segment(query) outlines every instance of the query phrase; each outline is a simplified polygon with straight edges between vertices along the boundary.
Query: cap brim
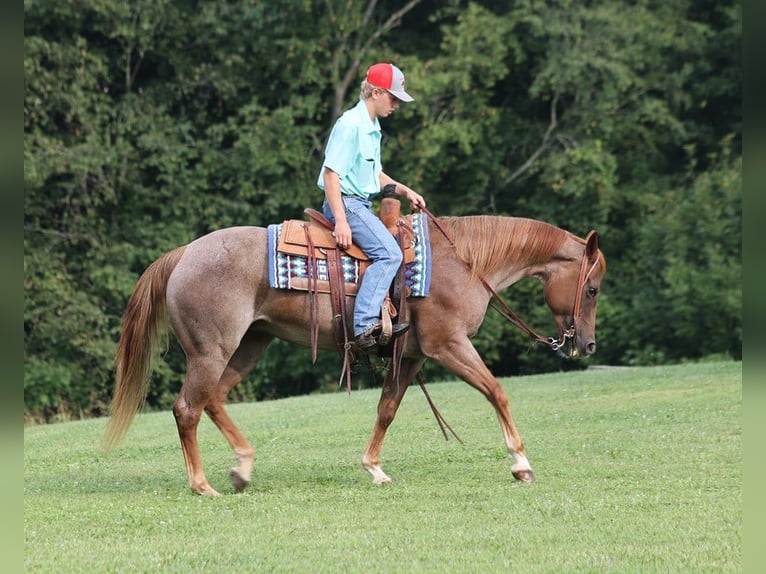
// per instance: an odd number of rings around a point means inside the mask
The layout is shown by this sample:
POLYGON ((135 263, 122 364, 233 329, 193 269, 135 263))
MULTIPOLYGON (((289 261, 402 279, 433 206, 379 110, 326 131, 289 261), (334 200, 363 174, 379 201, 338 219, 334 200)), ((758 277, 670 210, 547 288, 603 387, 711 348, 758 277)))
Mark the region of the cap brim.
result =
POLYGON ((407 92, 403 91, 397 91, 389 90, 387 91, 401 101, 406 102, 410 102, 414 101, 414 97, 413 99, 407 92))

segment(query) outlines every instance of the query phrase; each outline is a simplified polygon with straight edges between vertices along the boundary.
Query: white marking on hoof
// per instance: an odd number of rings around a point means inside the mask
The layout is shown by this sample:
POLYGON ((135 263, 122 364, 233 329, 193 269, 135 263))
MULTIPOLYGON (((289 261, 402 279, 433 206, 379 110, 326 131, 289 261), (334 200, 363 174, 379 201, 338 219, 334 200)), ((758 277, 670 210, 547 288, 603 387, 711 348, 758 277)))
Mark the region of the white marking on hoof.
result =
POLYGON ((511 467, 511 472, 515 473, 519 471, 532 471, 531 466, 528 460, 525 456, 520 454, 515 454, 517 455, 513 456, 514 462, 511 467))
POLYGON ((393 482, 391 478, 383 471, 380 465, 364 465, 365 469, 372 475, 373 479, 373 484, 388 484, 393 482))
POLYGON ((528 461, 524 455, 517 455, 515 463, 511 467, 512 474, 516 480, 527 483, 531 483, 535 481, 535 476, 528 461))

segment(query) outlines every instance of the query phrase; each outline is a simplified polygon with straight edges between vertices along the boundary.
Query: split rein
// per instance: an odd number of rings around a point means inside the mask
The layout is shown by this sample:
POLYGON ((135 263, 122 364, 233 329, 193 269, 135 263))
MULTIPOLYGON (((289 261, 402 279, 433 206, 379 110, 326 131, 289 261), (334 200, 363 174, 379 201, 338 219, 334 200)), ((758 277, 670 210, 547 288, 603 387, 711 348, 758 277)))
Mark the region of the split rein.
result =
MULTIPOLYGON (((478 277, 491 296, 490 306, 509 322, 526 333, 536 341, 545 344, 555 351, 559 351, 569 339, 573 339, 575 335, 575 323, 580 314, 583 287, 598 263, 598 257, 588 270, 587 254, 583 253, 577 287, 575 302, 573 307, 572 324, 563 334, 562 340, 552 337, 545 337, 540 335, 527 325, 523 321, 505 302, 483 276, 479 275, 478 277)), ((457 248, 454 240, 444 228, 435 216, 425 207, 419 208, 424 212, 444 236, 453 248, 457 248)))

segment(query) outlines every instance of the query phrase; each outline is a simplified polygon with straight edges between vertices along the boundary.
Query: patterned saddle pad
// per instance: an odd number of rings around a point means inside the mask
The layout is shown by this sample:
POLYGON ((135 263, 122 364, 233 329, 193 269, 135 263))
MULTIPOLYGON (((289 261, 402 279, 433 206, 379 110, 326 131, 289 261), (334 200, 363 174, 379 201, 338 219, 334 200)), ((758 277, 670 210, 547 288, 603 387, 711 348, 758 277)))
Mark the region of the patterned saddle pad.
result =
MULTIPOLYGON (((270 284, 272 288, 299 290, 309 290, 308 266, 308 259, 306 255, 296 253, 294 249, 280 250, 280 240, 284 231, 294 223, 292 220, 277 224, 268 225, 268 252, 270 284)), ((405 281, 411 297, 426 297, 430 290, 431 264, 431 248, 426 215, 419 213, 406 217, 414 233, 412 249, 414 255, 405 260, 405 281)), ((346 294, 355 295, 369 261, 365 259, 360 259, 347 255, 342 255, 342 262, 346 294)), ((327 259, 320 257, 316 259, 317 273, 317 291, 326 293, 330 293, 330 286, 327 259)))

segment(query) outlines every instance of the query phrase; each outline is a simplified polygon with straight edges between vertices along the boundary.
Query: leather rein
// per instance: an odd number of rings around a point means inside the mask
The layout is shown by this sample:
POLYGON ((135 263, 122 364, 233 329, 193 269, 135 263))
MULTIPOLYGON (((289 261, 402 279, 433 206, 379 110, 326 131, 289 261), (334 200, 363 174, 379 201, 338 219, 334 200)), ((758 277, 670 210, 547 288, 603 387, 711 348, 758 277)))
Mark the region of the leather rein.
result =
MULTIPOLYGON (((523 321, 509 306, 483 276, 478 275, 478 277, 491 296, 490 306, 499 313, 502 317, 537 341, 546 345, 555 351, 559 351, 564 345, 568 339, 574 339, 576 331, 575 326, 576 321, 580 314, 582 301, 582 292, 586 283, 599 261, 599 256, 595 259, 594 263, 588 268, 587 252, 583 252, 578 279, 577 290, 573 310, 571 326, 564 332, 562 340, 552 337, 545 337, 540 335, 527 325, 523 321)), ((444 236, 453 248, 457 248, 455 242, 438 220, 426 207, 419 208, 425 213, 444 236)))

